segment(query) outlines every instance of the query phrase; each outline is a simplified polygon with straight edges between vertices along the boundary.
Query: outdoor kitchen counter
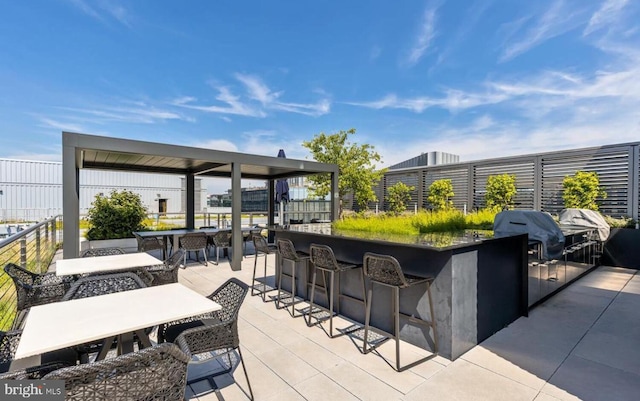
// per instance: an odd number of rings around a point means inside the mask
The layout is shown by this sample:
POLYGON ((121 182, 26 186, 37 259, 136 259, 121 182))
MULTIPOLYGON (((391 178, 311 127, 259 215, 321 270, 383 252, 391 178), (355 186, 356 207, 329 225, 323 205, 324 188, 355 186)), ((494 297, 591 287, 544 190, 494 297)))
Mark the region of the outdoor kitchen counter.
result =
MULTIPOLYGON (((367 239, 332 234, 327 224, 305 224, 286 227, 269 227, 277 238, 289 238, 298 251, 308 252, 312 243, 328 245, 333 249, 337 260, 361 264, 365 252, 393 255, 398 260, 406 273, 421 276, 431 276, 435 278, 432 288, 438 335, 439 355, 453 360, 521 316, 527 316, 528 306, 527 235, 520 235, 502 238, 470 238, 455 244, 440 247, 426 244, 393 242, 377 239, 367 239)), ((387 331, 392 331, 391 295, 389 290, 381 286, 374 286, 375 302, 372 312, 372 325, 387 331)), ((416 314, 429 319, 429 309, 425 286, 414 286, 401 291, 401 312, 408 314, 416 314)), ((401 321, 401 335, 403 340, 427 349, 432 349, 432 341, 420 328, 401 321)), ((361 300, 362 294, 359 272, 350 270, 341 279, 341 292, 361 300)), ((364 309, 361 303, 342 298, 340 313, 360 323, 364 323, 364 309)), ((310 268, 298 275, 297 294, 308 299, 311 275, 310 268)), ((283 287, 289 284, 289 280, 283 280, 283 287)))

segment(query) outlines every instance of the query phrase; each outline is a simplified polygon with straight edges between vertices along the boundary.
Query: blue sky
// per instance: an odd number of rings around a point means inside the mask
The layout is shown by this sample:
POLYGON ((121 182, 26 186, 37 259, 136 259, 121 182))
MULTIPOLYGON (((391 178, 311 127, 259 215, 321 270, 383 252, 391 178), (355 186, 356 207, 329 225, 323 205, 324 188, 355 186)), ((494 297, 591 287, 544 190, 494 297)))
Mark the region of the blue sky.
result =
POLYGON ((61 160, 61 130, 271 155, 284 148, 288 157, 305 158, 307 153, 300 143, 319 133, 357 128, 356 142, 374 144, 387 165, 433 150, 456 153, 466 160, 640 140, 640 2, 635 0, 369 1, 327 2, 293 1, 263 2, 215 1, 34 0, 3 2, 0 17, 0 157, 43 160, 61 160))

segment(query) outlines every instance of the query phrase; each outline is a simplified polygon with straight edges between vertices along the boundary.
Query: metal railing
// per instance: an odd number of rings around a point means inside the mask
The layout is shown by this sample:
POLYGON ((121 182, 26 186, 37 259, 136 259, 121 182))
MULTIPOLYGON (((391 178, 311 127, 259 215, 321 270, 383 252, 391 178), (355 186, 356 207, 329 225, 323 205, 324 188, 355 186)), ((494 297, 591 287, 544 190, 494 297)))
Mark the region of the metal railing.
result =
POLYGON ((13 263, 33 272, 40 273, 46 272, 62 238, 61 232, 62 228, 62 216, 58 215, 20 231, 0 241, 0 290, 0 330, 6 330, 11 327, 16 314, 16 295, 13 281, 4 271, 3 267, 9 263, 13 263))

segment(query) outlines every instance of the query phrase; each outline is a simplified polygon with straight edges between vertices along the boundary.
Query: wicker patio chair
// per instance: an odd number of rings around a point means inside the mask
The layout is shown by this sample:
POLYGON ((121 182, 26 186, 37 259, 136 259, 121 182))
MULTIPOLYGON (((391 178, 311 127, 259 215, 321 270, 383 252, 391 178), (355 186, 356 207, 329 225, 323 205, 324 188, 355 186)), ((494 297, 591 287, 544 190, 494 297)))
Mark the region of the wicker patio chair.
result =
POLYGON ((180 249, 184 249, 183 263, 186 267, 186 261, 188 252, 192 251, 196 251, 196 261, 200 262, 199 261, 198 251, 202 250, 204 258, 204 265, 207 265, 206 251, 207 247, 207 234, 203 232, 196 232, 192 233, 188 233, 181 237, 179 241, 180 245, 180 249))
POLYGON ((47 374, 54 371, 65 367, 72 366, 67 364, 54 362, 55 363, 45 363, 41 365, 36 366, 4 373, 0 374, 0 380, 40 380, 47 374))
POLYGON ((64 301, 102 295, 131 290, 148 287, 134 272, 120 272, 122 273, 94 275, 81 278, 76 281, 62 299, 64 301))
POLYGON ((4 270, 13 281, 15 286, 17 297, 17 310, 19 314, 33 306, 59 301, 69 289, 75 280, 74 276, 58 276, 54 273, 48 273, 40 274, 34 273, 14 264, 10 263, 5 266, 4 270))
POLYGON ((12 372, 8 372, 14 359, 16 350, 22 334, 22 330, 13 330, 8 332, 0 331, 0 374, 0 379, 39 379, 47 373, 56 369, 67 366, 75 365, 78 355, 74 350, 68 348, 43 354, 41 357, 42 365, 28 368, 12 372))
MULTIPOLYGON (((229 361, 229 368, 222 372, 217 372, 214 376, 231 372, 234 368, 231 359, 231 353, 236 349, 247 381, 250 398, 253 400, 253 395, 245 365, 241 352, 238 331, 238 313, 248 291, 248 285, 235 278, 231 278, 214 291, 208 298, 221 305, 221 310, 164 324, 158 328, 158 341, 174 342, 191 357, 191 362, 195 364, 227 356, 229 361)), ((212 375, 189 380, 188 384, 205 380, 212 380, 212 375)))
POLYGON ((184 256, 184 250, 179 250, 173 254, 161 265, 147 267, 147 271, 153 276, 152 286, 174 283, 178 283, 178 268, 185 268, 182 263, 184 256))
POLYGON ((95 248, 84 250, 80 257, 92 257, 103 256, 118 255, 125 254, 125 251, 120 248, 114 247, 109 248, 95 248))
POLYGON ((183 400, 185 395, 188 358, 175 344, 163 344, 102 361, 60 369, 46 375, 44 380, 65 380, 66 400, 76 401, 107 400, 148 400, 171 401, 183 400))
POLYGON ((212 236, 213 246, 215 247, 216 255, 216 260, 215 264, 218 265, 219 261, 219 252, 220 248, 229 250, 227 249, 231 247, 231 240, 232 234, 230 230, 221 230, 216 233, 212 236))
MULTIPOLYGON (((76 281, 65 295, 62 300, 66 301, 91 297, 138 289, 148 287, 137 275, 132 272, 121 272, 119 273, 88 276, 81 278, 76 281)), ((88 361, 89 354, 108 350, 103 345, 105 341, 95 341, 74 347, 80 358, 84 362, 88 361)), ((104 340, 112 342, 108 346, 112 346, 115 337, 104 340)), ((149 334, 152 328, 149 328, 144 331, 149 334)), ((97 358, 101 358, 105 355, 101 354, 97 358)))
POLYGON ((143 237, 138 234, 134 232, 133 234, 136 239, 138 247, 138 252, 146 252, 154 250, 165 250, 165 245, 163 240, 159 238, 155 237, 143 237))

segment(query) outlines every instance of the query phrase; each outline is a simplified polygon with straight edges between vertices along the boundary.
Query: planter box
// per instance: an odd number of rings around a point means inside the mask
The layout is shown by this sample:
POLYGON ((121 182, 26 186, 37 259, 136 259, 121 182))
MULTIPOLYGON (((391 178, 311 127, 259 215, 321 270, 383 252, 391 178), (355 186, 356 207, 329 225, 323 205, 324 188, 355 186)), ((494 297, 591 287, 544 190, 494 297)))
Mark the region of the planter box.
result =
POLYGON ((94 240, 90 241, 84 239, 81 243, 81 247, 80 251, 82 252, 88 249, 105 248, 115 247, 123 249, 127 253, 132 253, 137 252, 137 242, 135 238, 125 238, 123 239, 94 240))

